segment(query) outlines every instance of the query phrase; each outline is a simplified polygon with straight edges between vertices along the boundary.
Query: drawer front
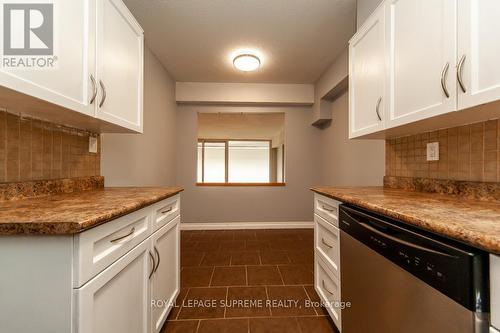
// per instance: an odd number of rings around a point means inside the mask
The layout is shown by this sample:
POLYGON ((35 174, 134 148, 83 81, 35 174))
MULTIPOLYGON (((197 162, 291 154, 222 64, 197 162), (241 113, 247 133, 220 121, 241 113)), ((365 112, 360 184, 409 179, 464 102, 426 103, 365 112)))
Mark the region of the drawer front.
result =
POLYGON ((319 256, 316 256, 315 265, 315 288, 319 296, 325 304, 325 306, 335 324, 340 331, 341 329, 341 309, 335 306, 335 304, 339 304, 341 300, 341 289, 340 280, 336 277, 333 274, 327 267, 323 261, 319 256))
POLYGON ((180 197, 181 196, 177 195, 159 202, 153 205, 152 208, 154 212, 153 217, 153 232, 161 228, 180 214, 180 197))
POLYGON ((321 195, 315 194, 314 199, 314 212, 321 217, 330 223, 338 227, 339 225, 338 221, 339 211, 339 206, 340 202, 330 198, 321 195))
POLYGON ((73 285, 76 289, 81 286, 106 268, 152 234, 151 217, 153 214, 151 207, 147 207, 129 214, 79 234, 75 235, 75 243, 74 278, 73 285))
POLYGON ((490 284, 491 282, 490 291, 490 297, 491 321, 491 325, 500 330, 500 256, 490 254, 490 284))
POLYGON ((315 215, 314 217, 315 223, 315 246, 316 250, 323 258, 329 267, 336 277, 340 277, 340 236, 338 228, 330 224, 319 216, 315 215))

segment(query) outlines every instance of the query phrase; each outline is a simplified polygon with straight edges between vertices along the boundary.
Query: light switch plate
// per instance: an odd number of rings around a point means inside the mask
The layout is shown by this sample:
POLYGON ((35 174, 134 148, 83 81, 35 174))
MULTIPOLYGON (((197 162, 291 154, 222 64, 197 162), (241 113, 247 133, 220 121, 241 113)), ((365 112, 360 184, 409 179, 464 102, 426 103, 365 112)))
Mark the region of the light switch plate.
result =
POLYGON ((427 144, 427 161, 438 161, 439 159, 439 142, 433 142, 427 144))
POLYGON ((97 153, 97 148, 98 142, 97 137, 89 136, 89 153, 97 153))

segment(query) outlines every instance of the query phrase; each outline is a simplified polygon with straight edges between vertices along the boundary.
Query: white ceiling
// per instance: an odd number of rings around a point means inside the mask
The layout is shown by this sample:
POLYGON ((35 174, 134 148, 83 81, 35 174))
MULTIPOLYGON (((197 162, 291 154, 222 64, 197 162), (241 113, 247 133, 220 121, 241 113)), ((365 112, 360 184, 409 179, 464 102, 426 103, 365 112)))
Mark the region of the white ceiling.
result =
POLYGON ((210 82, 305 83, 313 83, 343 50, 355 30, 356 0, 124 0, 145 31, 146 43, 158 57, 175 81, 210 82), (232 67, 231 54, 238 49, 253 49, 262 55, 262 68, 252 73, 239 72, 232 67))

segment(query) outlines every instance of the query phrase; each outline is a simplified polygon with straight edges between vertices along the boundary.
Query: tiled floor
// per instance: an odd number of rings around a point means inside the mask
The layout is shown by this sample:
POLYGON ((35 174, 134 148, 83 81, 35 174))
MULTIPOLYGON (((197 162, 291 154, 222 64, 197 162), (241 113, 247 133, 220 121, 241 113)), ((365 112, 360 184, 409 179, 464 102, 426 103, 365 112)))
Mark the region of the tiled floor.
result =
POLYGON ((313 229, 288 229, 286 230, 235 230, 213 231, 181 231, 181 289, 176 306, 171 312, 162 332, 215 332, 219 333, 228 332, 234 333, 243 332, 298 332, 315 332, 336 332, 324 308, 314 307, 319 300, 313 286, 313 229))

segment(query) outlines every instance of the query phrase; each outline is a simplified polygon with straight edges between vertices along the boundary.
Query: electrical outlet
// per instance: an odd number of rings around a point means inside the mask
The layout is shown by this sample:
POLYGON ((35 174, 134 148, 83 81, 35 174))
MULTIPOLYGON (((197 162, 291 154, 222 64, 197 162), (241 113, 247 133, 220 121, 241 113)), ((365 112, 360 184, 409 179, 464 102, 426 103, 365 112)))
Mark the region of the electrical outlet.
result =
POLYGON ((97 137, 89 136, 89 153, 97 153, 98 146, 98 142, 97 137))
POLYGON ((439 159, 439 142, 433 142, 427 144, 427 161, 438 161, 439 159))

